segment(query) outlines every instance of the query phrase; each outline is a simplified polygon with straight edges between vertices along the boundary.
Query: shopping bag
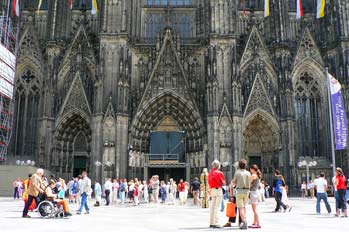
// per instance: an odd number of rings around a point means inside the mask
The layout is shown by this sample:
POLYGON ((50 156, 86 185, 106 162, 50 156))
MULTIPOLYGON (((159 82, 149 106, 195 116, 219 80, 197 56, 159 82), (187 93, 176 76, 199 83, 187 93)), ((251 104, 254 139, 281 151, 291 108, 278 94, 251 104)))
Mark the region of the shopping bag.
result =
POLYGON ((227 203, 226 212, 226 216, 229 217, 236 217, 236 204, 233 202, 229 202, 227 203))

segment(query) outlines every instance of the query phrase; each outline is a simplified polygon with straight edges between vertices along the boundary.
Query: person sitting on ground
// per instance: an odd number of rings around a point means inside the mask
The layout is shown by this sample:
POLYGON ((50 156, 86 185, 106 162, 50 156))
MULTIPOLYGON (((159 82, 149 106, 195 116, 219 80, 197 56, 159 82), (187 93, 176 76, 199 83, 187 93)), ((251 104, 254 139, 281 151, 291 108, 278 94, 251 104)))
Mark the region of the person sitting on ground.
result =
POLYGON ((45 192, 48 199, 52 199, 53 201, 57 202, 58 206, 59 207, 63 206, 64 214, 65 217, 72 216, 72 214, 70 212, 68 202, 66 200, 62 200, 57 198, 57 194, 54 193, 54 190, 56 186, 56 182, 53 180, 51 180, 50 183, 51 184, 47 187, 45 192))

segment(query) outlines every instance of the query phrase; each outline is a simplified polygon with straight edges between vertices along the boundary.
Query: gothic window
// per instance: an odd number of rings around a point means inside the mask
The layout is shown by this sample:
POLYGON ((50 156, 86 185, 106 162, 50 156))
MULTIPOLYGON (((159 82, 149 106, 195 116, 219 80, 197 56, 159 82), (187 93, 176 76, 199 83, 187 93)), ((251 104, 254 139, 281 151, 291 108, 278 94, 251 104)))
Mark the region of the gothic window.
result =
POLYGON ((182 38, 192 38, 195 34, 194 28, 195 22, 195 8, 190 8, 191 4, 191 1, 183 0, 170 0, 166 1, 162 0, 148 0, 147 10, 145 12, 145 29, 142 33, 143 36, 147 38, 157 38, 160 32, 164 30, 168 26, 172 27, 180 36, 182 38), (180 6, 189 6, 189 10, 183 10, 180 6), (170 10, 167 9, 166 6, 171 6, 170 10), (158 9, 152 9, 156 7, 158 9))
MULTIPOLYGON (((313 0, 302 0, 302 3, 304 12, 308 13, 315 12, 316 7, 315 7, 316 2, 313 0)), ((297 1, 293 0, 289 0, 289 10, 294 11, 296 11, 297 7, 297 1)))
MULTIPOLYGON (((39 4, 39 1, 41 0, 28 0, 24 1, 21 1, 21 5, 22 9, 28 10, 33 9, 37 9, 39 4)), ((43 10, 47 10, 48 8, 48 1, 44 0, 43 0, 41 4, 41 5, 40 9, 43 10)))
POLYGON ((321 103, 321 95, 319 91, 319 84, 313 76, 306 72, 305 72, 300 75, 300 77, 296 83, 295 103, 296 115, 296 120, 298 132, 297 137, 297 151, 300 156, 320 156, 321 140, 319 123, 321 119, 320 117, 321 103))
POLYGON ((250 65, 246 73, 243 78, 242 91, 242 102, 244 108, 247 104, 252 88, 253 84, 256 74, 255 66, 253 64, 251 65, 250 65))
POLYGON ((147 5, 152 6, 168 6, 166 5, 175 6, 186 6, 191 5, 192 0, 147 0, 147 5))
POLYGON ((35 72, 31 70, 27 70, 18 78, 16 83, 17 85, 16 93, 15 108, 16 116, 14 126, 15 124, 15 144, 14 142, 15 150, 15 154, 22 156, 34 156, 37 151, 37 143, 36 145, 37 137, 37 132, 39 124, 39 115, 40 95, 39 88, 40 90, 40 85, 39 81, 35 72))
MULTIPOLYGON (((81 79, 83 83, 85 93, 88 101, 90 105, 91 109, 93 109, 94 102, 93 98, 94 94, 94 86, 92 78, 90 74, 90 72, 86 71, 87 72, 82 72, 81 77, 81 79)), ((86 68, 87 70, 87 67, 86 68)))
POLYGON ((74 143, 74 152, 86 152, 88 149, 88 145, 87 147, 88 143, 85 135, 83 132, 80 132, 76 137, 74 143))
POLYGON ((162 31, 170 24, 172 27, 177 33, 179 33, 182 38, 189 38, 194 36, 194 30, 193 26, 194 22, 193 19, 192 14, 184 13, 180 12, 171 14, 172 15, 168 16, 164 13, 148 13, 145 20, 146 20, 146 28, 145 37, 150 38, 154 38, 158 36, 161 31, 162 31), (168 21, 168 17, 170 17, 170 23, 168 21))
MULTIPOLYGON (((245 9, 249 9, 262 10, 264 9, 264 0, 245 0, 244 3, 245 5, 245 9)), ((243 1, 239 1, 239 9, 242 10, 244 8, 243 3, 243 1)))

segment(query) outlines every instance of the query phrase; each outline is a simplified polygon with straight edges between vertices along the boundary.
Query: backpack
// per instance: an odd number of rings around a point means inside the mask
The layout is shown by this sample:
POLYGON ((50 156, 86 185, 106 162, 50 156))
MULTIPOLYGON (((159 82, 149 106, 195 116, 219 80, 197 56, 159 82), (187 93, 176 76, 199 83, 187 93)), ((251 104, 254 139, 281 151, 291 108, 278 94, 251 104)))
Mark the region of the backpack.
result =
POLYGON ((120 191, 123 192, 125 191, 125 184, 123 182, 120 187, 120 191))

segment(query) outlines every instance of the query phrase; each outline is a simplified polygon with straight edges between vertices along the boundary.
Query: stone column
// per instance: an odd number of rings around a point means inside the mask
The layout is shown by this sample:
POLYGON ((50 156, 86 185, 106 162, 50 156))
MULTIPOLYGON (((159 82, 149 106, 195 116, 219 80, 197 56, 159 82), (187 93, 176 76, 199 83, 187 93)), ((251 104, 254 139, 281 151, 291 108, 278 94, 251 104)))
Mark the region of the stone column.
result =
POLYGON ((91 126, 92 134, 90 162, 90 168, 91 172, 90 175, 94 180, 97 176, 97 170, 95 169, 100 168, 95 165, 95 163, 97 160, 101 162, 102 162, 103 145, 102 126, 103 114, 95 114, 92 118, 92 124, 91 126))
POLYGON ((190 174, 191 169, 190 162, 187 162, 186 165, 185 169, 186 167, 186 182, 187 180, 190 184, 191 178, 190 180, 191 176, 191 172, 190 174))
POLYGON ((208 163, 210 164, 214 159, 218 159, 219 157, 219 134, 218 115, 211 115, 213 116, 208 116, 207 121, 207 129, 208 149, 208 163))
POLYGON ((242 126, 242 118, 239 116, 234 116, 232 117, 233 123, 233 149, 232 155, 233 154, 232 164, 233 164, 239 160, 241 158, 244 138, 243 139, 242 126))
POLYGON ((115 143, 116 149, 116 162, 119 166, 118 171, 119 169, 119 177, 128 177, 128 129, 129 119, 128 115, 124 114, 118 114, 116 117, 116 145, 115 143))

